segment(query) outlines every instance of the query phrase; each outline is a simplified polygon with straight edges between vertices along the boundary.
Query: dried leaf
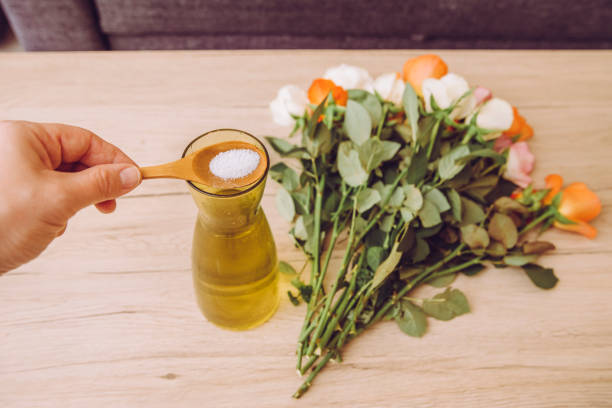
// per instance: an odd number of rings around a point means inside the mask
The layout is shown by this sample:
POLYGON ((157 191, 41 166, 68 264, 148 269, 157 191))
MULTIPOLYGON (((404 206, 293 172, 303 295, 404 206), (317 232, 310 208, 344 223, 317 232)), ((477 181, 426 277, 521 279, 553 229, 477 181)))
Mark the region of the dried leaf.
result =
POLYGON ((489 236, 484 228, 481 227, 474 224, 470 224, 461 227, 461 235, 462 241, 466 244, 472 249, 486 248, 490 243, 489 236))
POLYGON ((462 211, 461 221, 461 225, 478 224, 485 219, 485 213, 480 205, 471 200, 464 197, 460 197, 461 201, 462 211))
POLYGON ((504 214, 500 213, 495 213, 489 223, 488 230, 491 237, 500 242, 508 249, 512 248, 516 245, 518 237, 518 232, 516 226, 511 218, 504 214))
POLYGON ((437 225, 441 223, 441 219, 439 211, 435 204, 428 200, 424 200, 423 205, 421 209, 418 214, 421 221, 423 227, 428 228, 437 225))
POLYGON ((551 250, 554 250, 555 248, 554 244, 546 241, 534 241, 530 242, 525 242, 522 247, 523 253, 527 255, 530 254, 541 254, 551 250))
POLYGON ((509 212, 516 212, 523 215, 529 214, 529 209, 525 206, 517 201, 507 196, 504 196, 497 199, 494 203, 494 208, 499 212, 507 214, 509 212))

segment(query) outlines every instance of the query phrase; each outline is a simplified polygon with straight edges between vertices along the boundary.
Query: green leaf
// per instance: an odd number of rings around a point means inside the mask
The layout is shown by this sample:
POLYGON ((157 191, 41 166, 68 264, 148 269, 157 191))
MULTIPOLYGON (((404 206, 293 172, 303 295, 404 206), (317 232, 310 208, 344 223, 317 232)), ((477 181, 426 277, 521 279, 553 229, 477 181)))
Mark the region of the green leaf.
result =
POLYGON ((297 273, 293 267, 291 265, 284 261, 279 261, 279 265, 278 266, 280 273, 291 276, 296 275, 297 273))
POLYGON ((291 302, 294 306, 298 306, 300 302, 299 303, 299 299, 296 296, 291 293, 291 291, 287 291, 287 294, 291 302))
POLYGON ((495 213, 489 223, 488 230, 491 237, 504 245, 508 249, 512 248, 516 245, 518 238, 518 232, 516 226, 510 217, 501 213, 495 213))
POLYGON ((383 232, 390 232, 394 225, 395 221, 395 215, 388 215, 383 218, 383 219, 381 223, 380 228, 383 232))
POLYGON ((388 205, 392 207, 397 208, 401 207, 405 199, 404 189, 398 186, 399 187, 396 187, 388 202, 388 205))
POLYGON ((439 211, 435 204, 428 200, 424 200, 423 205, 421 209, 418 214, 421 221, 423 227, 428 228, 441 223, 441 219, 439 211))
POLYGON ((270 168, 270 174, 273 179, 278 182, 282 184, 284 188, 288 191, 294 191, 299 185, 299 181, 297 173, 292 169, 285 164, 281 162, 276 164, 270 168))
POLYGON ((354 100, 360 103, 368 112, 370 116, 372 124, 372 127, 376 127, 380 120, 382 115, 382 107, 380 101, 372 94, 366 91, 358 89, 352 89, 347 91, 349 99, 354 100))
POLYGON ((402 98, 403 107, 410 124, 410 126, 412 133, 412 140, 414 144, 418 139, 418 130, 419 108, 419 102, 416 93, 410 83, 406 83, 405 89, 402 98))
POLYGON ((465 163, 461 163, 457 160, 466 156, 470 153, 469 148, 465 145, 459 145, 449 152, 442 157, 439 162, 438 167, 438 174, 442 180, 449 180, 456 176, 465 166, 465 163))
POLYGON ((375 246, 367 248, 366 256, 367 264, 372 270, 376 270, 383 260, 384 254, 384 249, 379 246, 375 246))
POLYGON ((462 218, 461 225, 478 224, 485 219, 485 213, 480 205, 471 200, 464 197, 460 197, 461 201, 462 211, 462 218))
POLYGON ((388 141, 382 141, 375 137, 370 138, 359 147, 359 156, 362 164, 368 173, 369 172, 379 167, 382 162, 387 161, 393 158, 401 146, 399 143, 388 141))
POLYGON ((356 198, 357 202, 357 210, 359 213, 363 213, 371 208, 381 200, 381 196, 377 190, 370 188, 365 188, 359 192, 356 198))
POLYGON ((508 255, 503 258, 504 263, 510 266, 522 266, 535 261, 539 257, 536 255, 508 255))
POLYGON ((427 168, 429 161, 425 149, 421 149, 419 152, 412 156, 408 172, 406 176, 406 184, 416 184, 422 181, 427 173, 427 168))
POLYGON ((296 146, 283 139, 268 136, 264 138, 269 142, 269 143, 272 148, 283 157, 304 158, 309 158, 308 154, 305 148, 299 147, 296 146))
POLYGON ((287 221, 291 222, 295 216, 295 206, 292 198, 288 191, 283 188, 279 188, 277 192, 275 200, 277 208, 281 216, 287 220, 287 221))
POLYGON ((394 126, 394 129, 406 143, 410 144, 413 140, 412 136, 412 132, 409 126, 402 124, 398 124, 394 126))
POLYGON ((410 254, 412 259, 414 263, 418 263, 426 259, 430 253, 430 249, 429 245, 426 240, 420 238, 416 238, 414 247, 412 249, 410 254))
POLYGON ((339 172, 342 178, 349 186, 356 187, 367 181, 368 175, 362 167, 359 159, 359 155, 356 150, 351 149, 351 142, 342 142, 339 146, 337 159, 339 172))
POLYGON ((383 283, 388 276, 392 273, 399 262, 402 256, 402 252, 398 251, 399 242, 397 240, 393 246, 392 250, 386 259, 379 265, 374 274, 372 281, 371 290, 375 289, 383 283))
POLYGON ((485 266, 482 264, 475 264, 461 270, 462 273, 467 276, 473 276, 485 269, 485 266))
POLYGON ((294 236, 299 239, 306 241, 312 235, 314 227, 314 219, 313 215, 306 214, 304 215, 300 215, 296 220, 294 230, 294 236))
POLYGON ((453 189, 447 190, 447 196, 449 200, 452 211, 453 217, 460 223, 462 219, 462 211, 461 198, 457 191, 453 189))
POLYGON ((486 248, 490 243, 489 236, 484 228, 481 227, 474 224, 470 224, 461 227, 461 235, 462 241, 468 245, 472 249, 486 248))
POLYGON ((309 153, 311 157, 316 158, 322 154, 326 154, 330 152, 333 146, 331 137, 331 133, 329 129, 325 123, 321 122, 316 125, 314 133, 312 137, 303 137, 303 143, 309 153))
MULTIPOLYGON (((308 214, 311 212, 310 203, 310 199, 309 194, 303 191, 296 191, 291 193, 291 195, 294 200, 295 207, 298 214, 308 214)), ((308 191, 310 190, 305 190, 308 191)))
POLYGON ((445 196, 437 189, 433 188, 425 194, 425 200, 432 202, 438 209, 440 213, 447 211, 451 209, 451 207, 445 196))
POLYGON ((456 289, 447 288, 444 292, 436 295, 430 300, 424 300, 423 305, 423 309, 426 314, 439 320, 446 321, 453 319, 455 317, 469 312, 470 310, 469 304, 466 297, 460 290, 456 289))
POLYGON ((401 208, 400 211, 401 216, 405 223, 409 223, 410 222, 415 218, 415 214, 410 210, 406 208, 401 208))
POLYGON ((402 280, 407 280, 422 273, 424 269, 425 268, 421 267, 404 266, 400 268, 399 273, 399 278, 402 280))
POLYGON ((398 251, 405 252, 409 250, 414 246, 415 242, 415 231, 411 228, 405 228, 399 236, 398 241, 399 242, 398 251))
POLYGON ((453 283, 457 276, 456 272, 451 274, 443 275, 426 281, 426 283, 432 286, 437 288, 441 288, 446 287, 453 283))
POLYGON ((406 300, 400 300, 400 312, 395 318, 396 323, 402 332, 414 337, 422 337, 425 333, 427 329, 427 320, 425 315, 421 308, 406 300))
POLYGON ((535 264, 528 264, 523 266, 524 271, 526 272, 528 276, 535 285, 543 289, 550 289, 554 287, 557 283, 558 279, 555 275, 553 269, 549 268, 544 268, 539 265, 535 264))
POLYGON ((319 119, 324 112, 326 103, 330 96, 327 96, 315 109, 309 121, 307 122, 308 126, 304 135, 307 138, 313 139, 316 130, 319 123, 319 119))
POLYGON ((345 114, 344 125, 345 130, 349 138, 358 146, 366 142, 370 137, 372 126, 372 121, 368 112, 362 105, 352 100, 348 100, 345 114))
POLYGON ((405 199, 403 205, 414 214, 418 213, 418 211, 422 208, 423 204, 423 197, 421 191, 413 185, 409 184, 402 187, 405 195, 405 199))

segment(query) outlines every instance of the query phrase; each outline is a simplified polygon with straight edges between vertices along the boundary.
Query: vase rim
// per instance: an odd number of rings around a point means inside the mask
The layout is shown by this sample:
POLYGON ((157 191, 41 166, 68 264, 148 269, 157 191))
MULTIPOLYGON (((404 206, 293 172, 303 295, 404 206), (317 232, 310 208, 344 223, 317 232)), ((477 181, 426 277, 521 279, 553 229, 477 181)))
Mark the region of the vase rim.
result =
POLYGON ((190 181, 186 181, 190 187, 201 193, 212 197, 223 198, 233 198, 248 193, 260 185, 267 177, 270 165, 270 160, 268 152, 262 141, 248 132, 242 130, 231 128, 221 128, 212 130, 200 135, 192 140, 186 147, 181 157, 184 158, 190 147, 198 140, 212 133, 222 131, 229 131, 241 133, 253 139, 260 145, 264 152, 266 157, 266 168, 264 173, 260 179, 248 188, 239 192, 230 194, 216 194, 205 191, 199 188, 190 181))

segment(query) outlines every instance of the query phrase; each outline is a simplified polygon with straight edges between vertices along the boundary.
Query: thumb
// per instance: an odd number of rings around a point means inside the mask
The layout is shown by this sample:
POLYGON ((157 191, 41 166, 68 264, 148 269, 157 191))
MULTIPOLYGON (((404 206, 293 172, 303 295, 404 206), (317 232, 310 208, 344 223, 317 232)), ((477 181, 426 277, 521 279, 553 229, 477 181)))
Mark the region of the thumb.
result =
POLYGON ((73 213, 87 206, 115 198, 127 193, 140 184, 142 177, 139 169, 134 165, 122 163, 124 164, 103 164, 94 166, 78 172, 70 173, 66 173, 61 187, 64 191, 67 201, 65 204, 73 213))

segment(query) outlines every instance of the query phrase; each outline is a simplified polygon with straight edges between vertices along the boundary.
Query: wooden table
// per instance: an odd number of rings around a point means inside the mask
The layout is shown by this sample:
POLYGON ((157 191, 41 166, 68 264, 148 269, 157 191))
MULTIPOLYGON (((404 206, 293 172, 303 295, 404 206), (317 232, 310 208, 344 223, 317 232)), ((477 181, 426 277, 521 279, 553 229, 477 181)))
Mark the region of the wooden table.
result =
MULTIPOLYGON (((316 406, 591 407, 612 405, 612 119, 612 53, 561 51, 442 51, 451 70, 465 75, 470 83, 490 86, 495 94, 517 105, 537 132, 530 145, 537 156, 536 181, 552 171, 562 173, 568 181, 586 181, 603 200, 603 213, 594 223, 601 235, 593 241, 563 232, 546 233, 559 249, 542 262, 555 268, 561 283, 552 291, 537 290, 518 270, 492 270, 472 278, 461 277, 454 284, 467 293, 474 312, 446 323, 432 321, 428 334, 420 340, 403 335, 392 323, 380 323, 347 348, 344 364, 330 364, 300 402, 289 397, 302 381, 295 374, 295 341, 305 309, 292 306, 284 295, 275 318, 256 330, 235 333, 218 329, 203 319, 196 306, 192 289, 189 254, 196 209, 183 181, 149 181, 119 201, 116 213, 106 216, 89 207, 72 219, 66 234, 54 242, 40 258, 0 278, 0 407, 161 407, 316 406)), ((190 140, 206 130, 224 127, 245 129, 259 136, 288 134, 271 120, 267 105, 281 85, 292 82, 305 88, 328 67, 344 62, 363 66, 375 74, 396 70, 417 51, 269 51, 241 52, 148 52, 1 54, 0 59, 0 110, 2 118, 65 122, 89 128, 118 146, 143 166, 176 159, 190 140)), ((263 203, 276 239, 279 257, 299 267, 304 259, 287 237, 288 224, 276 213, 273 197, 276 187, 270 180, 263 203)))

